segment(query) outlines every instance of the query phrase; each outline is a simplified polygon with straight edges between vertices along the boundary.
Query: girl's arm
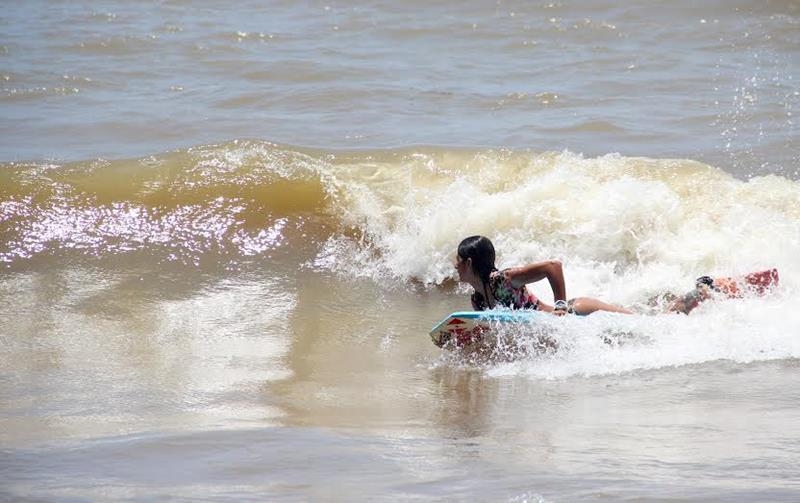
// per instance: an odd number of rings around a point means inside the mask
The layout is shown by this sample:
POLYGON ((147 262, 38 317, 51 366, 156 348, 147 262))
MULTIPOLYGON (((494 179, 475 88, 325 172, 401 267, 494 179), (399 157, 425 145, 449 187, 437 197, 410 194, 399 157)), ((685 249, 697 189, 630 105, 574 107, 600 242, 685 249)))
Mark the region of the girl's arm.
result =
POLYGON ((511 282, 514 287, 518 288, 528 283, 532 283, 547 278, 549 282, 554 295, 554 300, 566 300, 566 289, 561 262, 557 260, 549 260, 543 262, 535 263, 520 267, 507 269, 505 272, 507 277, 511 282))

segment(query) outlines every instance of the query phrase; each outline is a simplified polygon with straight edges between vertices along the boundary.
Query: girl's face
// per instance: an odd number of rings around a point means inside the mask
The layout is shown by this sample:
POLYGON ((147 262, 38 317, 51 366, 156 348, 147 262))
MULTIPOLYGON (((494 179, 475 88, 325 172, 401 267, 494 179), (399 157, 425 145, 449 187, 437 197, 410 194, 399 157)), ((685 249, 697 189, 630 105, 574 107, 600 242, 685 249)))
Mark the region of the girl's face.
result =
POLYGON ((456 258, 455 264, 454 264, 459 276, 459 280, 463 282, 468 282, 472 275, 471 259, 464 259, 457 255, 456 258))

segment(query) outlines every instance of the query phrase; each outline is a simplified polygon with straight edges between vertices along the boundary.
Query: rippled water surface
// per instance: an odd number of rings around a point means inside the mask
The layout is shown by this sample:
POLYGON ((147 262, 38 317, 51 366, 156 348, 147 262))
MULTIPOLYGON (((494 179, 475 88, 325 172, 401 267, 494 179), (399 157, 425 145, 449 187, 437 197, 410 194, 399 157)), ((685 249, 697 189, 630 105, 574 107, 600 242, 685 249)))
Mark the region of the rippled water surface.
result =
POLYGON ((92 3, 35 1, 2 13, 2 50, 3 160, 145 156, 165 150, 239 138, 258 138, 297 145, 336 148, 389 147, 413 145, 499 146, 582 152, 591 155, 610 153, 704 160, 743 176, 775 172, 797 176, 798 6, 793 2, 641 2, 620 6, 613 2, 403 2, 328 3, 324 2, 202 2, 92 3))

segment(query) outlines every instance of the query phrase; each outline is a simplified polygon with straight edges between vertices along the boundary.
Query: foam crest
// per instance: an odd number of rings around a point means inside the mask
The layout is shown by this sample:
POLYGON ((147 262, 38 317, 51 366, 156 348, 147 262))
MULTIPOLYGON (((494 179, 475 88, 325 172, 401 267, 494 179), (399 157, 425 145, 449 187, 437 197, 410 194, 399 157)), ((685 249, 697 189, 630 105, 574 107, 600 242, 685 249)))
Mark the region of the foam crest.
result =
MULTIPOLYGON (((484 234, 494 240, 500 266, 508 266, 554 257, 561 258, 572 275, 592 277, 591 270, 606 271, 593 279, 605 284, 611 274, 627 281, 636 277, 642 293, 685 284, 698 274, 735 274, 768 267, 779 267, 790 284, 795 284, 800 273, 795 258, 800 252, 800 183, 773 176, 742 182, 712 167, 690 161, 625 158, 614 154, 590 160, 570 153, 517 153, 486 151, 447 156, 416 154, 377 167, 360 165, 349 172, 361 176, 343 181, 339 171, 346 223, 362 232, 361 245, 373 250, 368 259, 381 261, 380 273, 404 280, 413 278, 433 285, 453 276, 452 260, 458 242, 467 235, 484 234), (675 284, 664 284, 666 277, 674 278, 675 284)), ((352 264, 352 256, 338 264, 363 270, 365 264, 352 264)), ((600 283, 584 285, 597 292, 600 283)))

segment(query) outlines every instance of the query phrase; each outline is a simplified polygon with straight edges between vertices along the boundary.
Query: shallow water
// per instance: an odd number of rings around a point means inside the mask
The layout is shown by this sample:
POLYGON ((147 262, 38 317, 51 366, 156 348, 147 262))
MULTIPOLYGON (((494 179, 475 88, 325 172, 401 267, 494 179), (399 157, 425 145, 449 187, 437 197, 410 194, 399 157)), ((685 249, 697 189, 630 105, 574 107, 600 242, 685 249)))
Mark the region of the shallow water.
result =
MULTIPOLYGON (((796 118, 800 8, 793 2, 519 3, 194 3, 175 1, 141 4, 40 1, 0 13, 0 397, 0 500, 210 500, 789 501, 798 499, 800 315, 800 183, 796 118), (426 332, 449 312, 468 308, 467 291, 454 282, 453 254, 459 239, 478 232, 494 239, 501 267, 558 256, 564 263, 569 296, 590 295, 632 307, 641 314, 559 318, 512 334, 518 347, 534 346, 541 332, 556 341, 558 351, 507 354, 480 361, 434 348, 426 332), (684 292, 700 274, 738 274, 773 267, 780 271, 781 285, 768 296, 707 303, 690 316, 655 314, 647 301, 666 291, 684 292)), ((548 286, 536 283, 533 292, 549 302, 548 286)))

